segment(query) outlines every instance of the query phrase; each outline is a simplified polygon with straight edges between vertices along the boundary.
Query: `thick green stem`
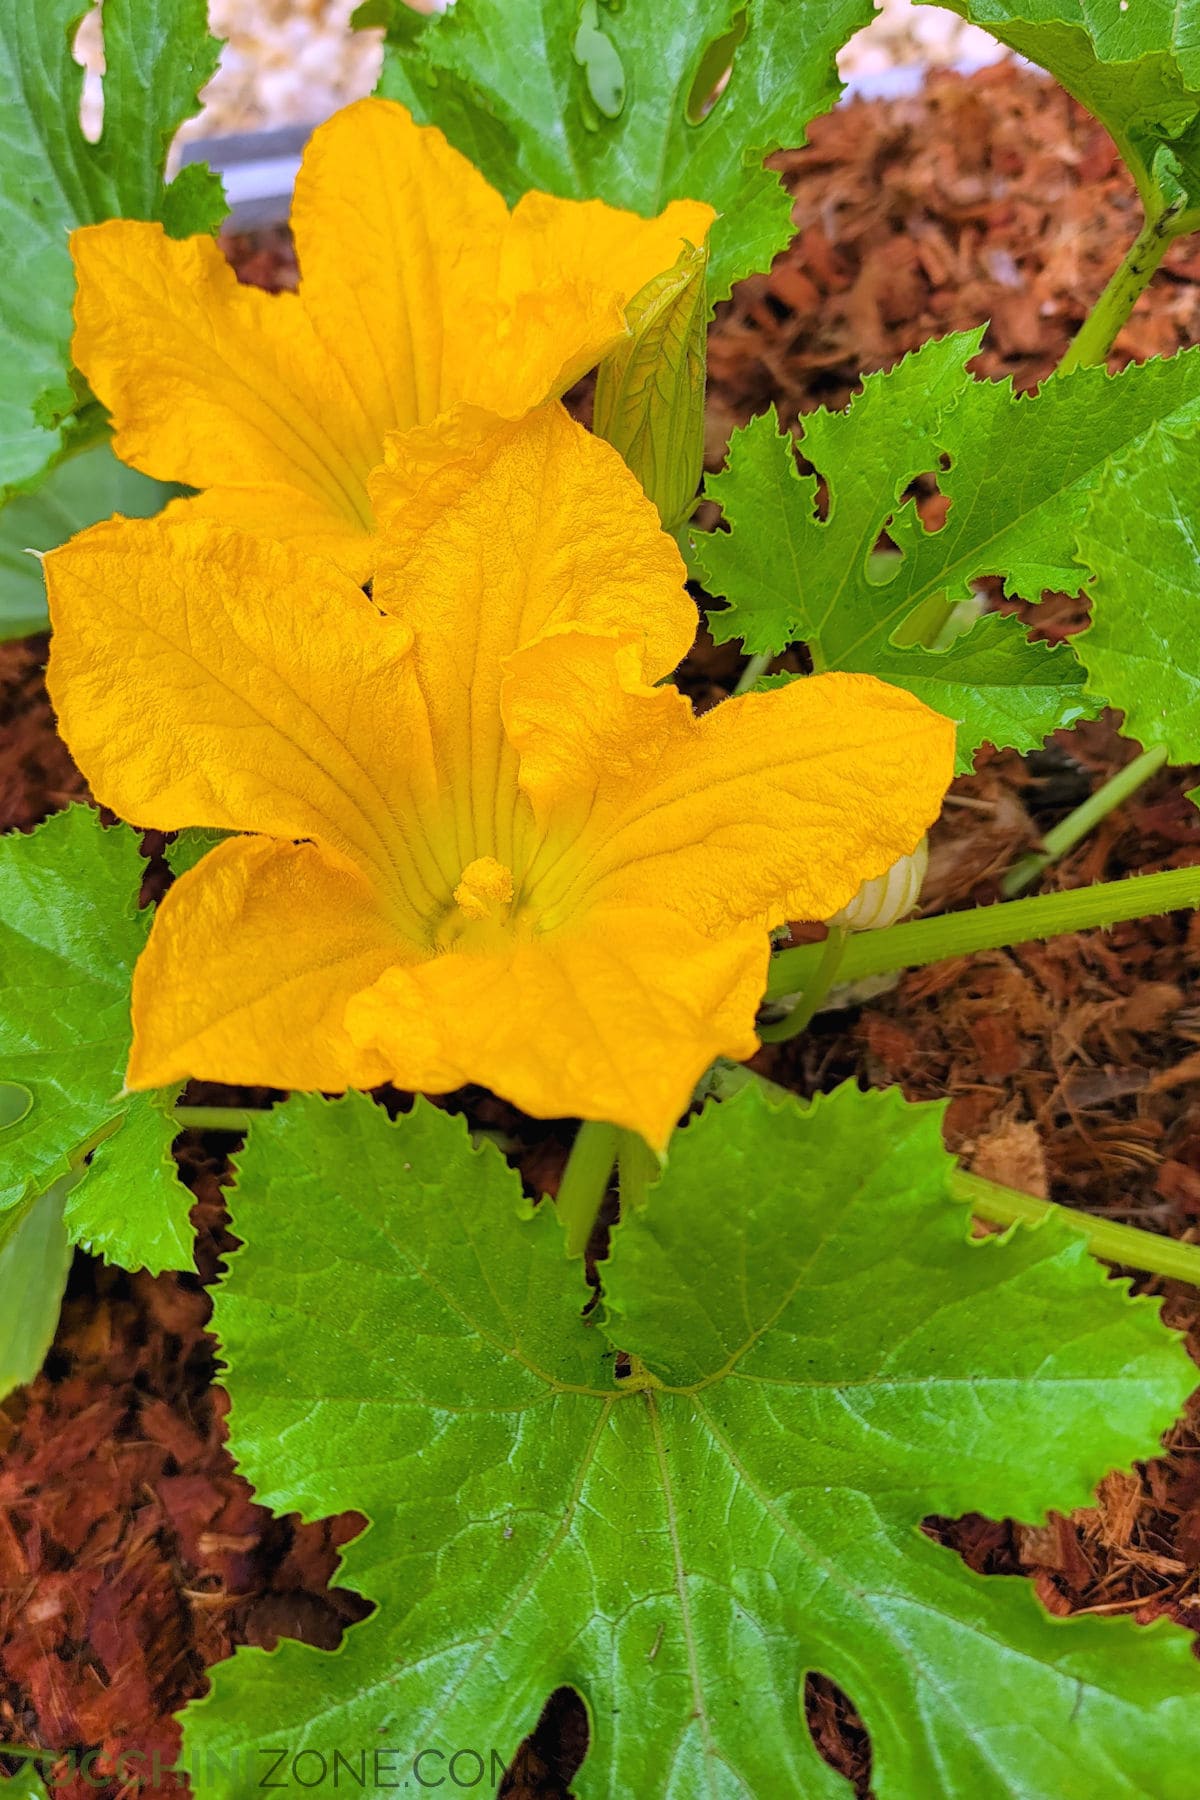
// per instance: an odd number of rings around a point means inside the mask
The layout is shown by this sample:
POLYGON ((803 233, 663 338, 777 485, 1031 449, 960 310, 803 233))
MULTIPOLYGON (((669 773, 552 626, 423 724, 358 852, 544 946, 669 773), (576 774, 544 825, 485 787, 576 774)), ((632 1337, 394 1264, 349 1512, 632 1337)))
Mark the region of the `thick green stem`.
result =
POLYGON ((570 1258, 584 1255, 617 1158, 620 1135, 619 1127, 602 1122, 586 1121, 581 1124, 560 1183, 556 1204, 565 1231, 566 1253, 570 1258))
POLYGON ((805 987, 800 999, 783 1020, 760 1028, 761 1041, 770 1043, 786 1041, 798 1035, 808 1027, 832 988, 842 966, 848 935, 845 928, 830 927, 827 937, 820 947, 823 952, 812 979, 805 987))
POLYGON ((1167 750, 1160 746, 1144 752, 1102 784, 1079 806, 1043 837, 1043 851, 1022 857, 1009 871, 1001 883, 1001 891, 1009 900, 1019 894, 1036 880, 1043 870, 1081 841, 1107 816, 1126 800, 1167 762, 1167 750))
POLYGON ((1200 1286, 1200 1245, 1181 1242, 1130 1225, 1087 1214, 998 1184, 959 1168, 950 1179, 954 1197, 969 1204, 975 1217, 990 1223, 1035 1225, 1052 1216, 1080 1233, 1096 1257, 1200 1286))
MULTIPOLYGON (((851 935, 843 954, 839 976, 846 982, 1057 935, 1110 926, 1118 922, 1176 910, 1200 908, 1200 867, 1189 867, 1027 898, 851 935)), ((774 999, 801 992, 817 978, 825 947, 822 943, 783 950, 774 957, 768 980, 767 998, 774 999)))
POLYGON ((651 1185, 658 1180, 661 1173, 661 1164, 657 1155, 639 1134, 623 1128, 619 1133, 618 1154, 618 1177, 622 1217, 647 1205, 651 1185))
POLYGON ((255 1122, 267 1116, 268 1108, 258 1109, 211 1106, 190 1106, 184 1105, 174 1108, 173 1118, 180 1130, 193 1129, 212 1131, 224 1131, 234 1134, 243 1134, 249 1131, 255 1122))
POLYGON ((1176 209, 1168 207, 1146 220, 1137 237, 1064 354, 1054 373, 1062 375, 1084 367, 1103 364, 1137 300, 1149 283, 1173 240, 1176 209))
MULTIPOLYGON (((952 1196, 968 1205, 976 1217, 988 1223, 1034 1225, 1051 1216, 1081 1235, 1095 1255, 1128 1267, 1181 1280, 1200 1287, 1200 1245, 1185 1243, 1131 1226, 1097 1217, 998 1184, 958 1167, 950 1178, 952 1196)), ((725 1101, 749 1084, 757 1085, 773 1104, 805 1105, 794 1093, 744 1067, 721 1059, 711 1067, 703 1085, 710 1095, 725 1101)))

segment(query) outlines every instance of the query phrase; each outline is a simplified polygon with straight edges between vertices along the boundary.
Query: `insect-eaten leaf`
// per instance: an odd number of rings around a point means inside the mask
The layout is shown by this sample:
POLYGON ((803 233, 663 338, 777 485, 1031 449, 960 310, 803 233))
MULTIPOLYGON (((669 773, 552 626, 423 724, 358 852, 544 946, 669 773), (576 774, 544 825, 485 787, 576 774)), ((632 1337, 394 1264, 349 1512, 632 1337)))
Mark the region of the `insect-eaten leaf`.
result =
POLYGON ((215 1302, 238 1462, 268 1506, 312 1517, 358 1507, 371 1524, 345 1555, 344 1579, 377 1604, 334 1656, 288 1641, 271 1654, 246 1649, 213 1670, 211 1695, 186 1711, 184 1760, 197 1796, 233 1800, 281 1745, 315 1791, 332 1793, 337 1753, 356 1767, 383 1746, 398 1777, 468 1744, 510 1758, 556 1686, 575 1687, 590 1708, 591 1748, 573 1789, 585 1800, 713 1795, 848 1795, 806 1731, 799 1697, 806 1671, 823 1671, 849 1693, 873 1740, 873 1788, 882 1796, 965 1795, 975 1800, 1184 1800, 1200 1754, 1200 1677, 1183 1631, 1048 1618, 1023 1580, 982 1578, 919 1531, 923 1516, 975 1509, 1030 1520, 1083 1504, 1106 1469, 1152 1453, 1195 1376, 1153 1304, 1106 1280, 1075 1234, 1055 1226, 974 1242, 964 1210, 949 1200, 939 1109, 847 1087, 813 1105, 773 1108, 752 1088, 682 1131, 651 1200, 615 1231, 601 1313, 584 1316, 550 1204, 530 1213, 515 1175, 492 1148, 472 1149, 464 1124, 423 1102, 395 1125, 366 1100, 293 1099, 257 1128, 241 1158, 233 1221, 244 1240, 215 1302))
POLYGON ((226 208, 220 181, 200 165, 190 165, 169 183, 165 176, 166 152, 179 125, 199 110, 198 92, 215 68, 219 43, 208 34, 206 0, 105 0, 102 16, 105 60, 103 133, 95 145, 85 139, 80 120, 83 71, 70 52, 76 27, 90 8, 86 0, 0 0, 0 104, 5 122, 0 144, 0 182, 5 198, 0 225, 4 275, 0 306, 0 494, 36 483, 62 450, 69 420, 87 396, 70 378, 74 278, 67 238, 74 227, 112 217, 161 220, 174 236, 216 229, 226 208))
POLYGON ((389 40, 379 91, 408 105, 420 120, 438 125, 512 203, 530 189, 578 199, 599 198, 650 217, 676 197, 708 201, 721 215, 711 236, 710 296, 718 301, 742 275, 767 267, 792 236, 789 195, 762 160, 774 149, 801 145, 808 122, 831 107, 840 91, 834 59, 839 48, 874 16, 870 0, 826 0, 821 6, 780 4, 780 0, 678 0, 669 6, 619 5, 606 0, 457 0, 457 4, 414 25, 410 8, 375 4, 360 9, 357 22, 388 25, 389 40))
POLYGON ((706 493, 722 505, 727 530, 692 534, 692 566, 709 591, 729 603, 708 617, 717 641, 741 638, 748 653, 778 653, 795 639, 807 643, 816 670, 858 670, 905 687, 959 724, 959 768, 967 768, 981 743, 1029 751, 1054 730, 1096 713, 1105 698, 1094 681, 1089 691, 1073 647, 1031 642, 1019 618, 990 613, 929 647, 912 639, 927 634, 933 613, 945 619, 983 577, 1002 577, 1006 593, 1037 601, 1045 590, 1076 591, 1085 579, 1072 553, 1077 533, 1116 459, 1153 461, 1159 429, 1190 430, 1200 416, 1200 351, 1134 366, 1112 379, 1101 369, 1083 369, 1031 395, 1016 394, 1009 383, 977 380, 965 371, 982 333, 970 332, 932 341, 887 372, 869 376, 848 411, 806 414, 799 448, 828 486, 826 516, 818 511, 818 480, 799 474, 792 440, 768 412, 734 435, 725 472, 709 480, 706 493), (906 490, 918 475, 934 472, 949 510, 939 530, 926 530, 906 490), (875 553, 884 531, 899 553, 885 560, 875 553))

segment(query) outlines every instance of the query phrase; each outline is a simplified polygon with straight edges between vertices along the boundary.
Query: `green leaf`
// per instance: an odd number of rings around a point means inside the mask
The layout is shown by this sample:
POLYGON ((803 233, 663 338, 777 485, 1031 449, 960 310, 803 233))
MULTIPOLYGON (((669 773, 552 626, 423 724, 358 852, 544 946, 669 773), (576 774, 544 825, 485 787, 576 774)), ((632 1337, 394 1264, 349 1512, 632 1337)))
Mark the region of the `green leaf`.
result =
POLYGON ((54 816, 28 838, 15 833, 0 839, 0 1078, 24 1086, 34 1097, 30 1109, 0 1131, 3 1165, 0 1210, 50 1186, 97 1145, 92 1164, 66 1203, 71 1239, 130 1267, 185 1267, 190 1263, 189 1196, 167 1155, 176 1130, 163 1095, 122 1092, 131 1033, 129 1007, 132 967, 146 939, 150 917, 135 906, 142 869, 136 834, 124 826, 104 831, 94 810, 78 805, 54 816))
POLYGON ((0 640, 25 636, 48 628, 44 582, 39 559, 29 551, 49 552, 76 532, 116 513, 139 518, 155 515, 181 488, 154 480, 120 462, 105 443, 60 463, 33 494, 16 496, 0 513, 0 640))
POLYGON ((1036 600, 1044 590, 1076 590, 1082 578, 1073 547, 1090 503, 1113 460, 1146 454, 1160 424, 1183 431, 1200 419, 1200 351, 1131 367, 1118 377, 1090 368, 1048 384, 1038 395, 1017 395, 1008 384, 974 380, 963 367, 978 346, 979 332, 933 341, 886 373, 869 376, 847 412, 806 415, 800 448, 829 485, 828 519, 816 516, 816 481, 797 472, 790 440, 768 413, 734 434, 727 470, 706 484, 732 530, 692 535, 693 568, 712 594, 729 598, 728 610, 710 615, 709 626, 718 642, 741 636, 748 653, 776 653, 797 637, 809 645, 816 668, 866 671, 907 688, 959 722, 960 767, 982 742, 1030 750, 1052 729, 1093 713, 1103 697, 1086 694, 1073 650, 1030 643, 1017 619, 992 615, 935 653, 897 640, 931 611, 970 598, 973 580, 1002 575, 1007 592, 1036 600), (951 508, 940 531, 926 531, 903 491, 921 472, 934 472, 951 508), (873 551, 884 527, 901 550, 886 581, 873 551))
POLYGON ((1194 229, 1200 218, 1200 7, 1196 0, 937 0, 1047 70, 1106 126, 1133 174, 1149 213, 1156 215, 1181 186, 1186 213, 1175 228, 1194 229))
POLYGON ((54 1338, 71 1259, 71 1247, 64 1221, 64 1198, 75 1177, 69 1175, 0 1218, 0 1294, 6 1297, 0 1304, 0 1397, 34 1379, 54 1338))
POLYGON ((166 847, 165 854, 168 864, 176 878, 186 873, 193 867, 213 848, 231 834, 218 828, 195 827, 182 829, 166 847))
MULTIPOLYGON (((1025 1581, 982 1578, 916 1529, 924 1515, 977 1507, 1030 1520, 1084 1503, 1103 1470, 1153 1452, 1195 1374, 1148 1304, 1107 1280, 1069 1229, 1049 1226, 1004 1240, 970 1241, 966 1211, 948 1201, 939 1109, 847 1087, 812 1107, 773 1110, 751 1089, 680 1133, 648 1206, 620 1226, 605 1277, 607 1324, 585 1317, 550 1206, 529 1215, 515 1173, 425 1101, 394 1125, 366 1100, 294 1099, 256 1127, 241 1158, 233 1218, 246 1246, 233 1257, 214 1312, 233 1399, 232 1448, 266 1505, 312 1517, 360 1507, 372 1522, 346 1554, 344 1578, 378 1605, 333 1656, 287 1641, 271 1655, 246 1649, 213 1670, 211 1696, 187 1711, 184 1762, 204 1800, 248 1792, 268 1745, 325 1755, 387 1745, 401 1779, 418 1751, 474 1745, 510 1756, 557 1684, 577 1687, 592 1712, 591 1754, 575 1785, 581 1799, 847 1795, 805 1732, 799 1697, 806 1670, 824 1670, 850 1694, 872 1735, 879 1800, 949 1793, 984 1800, 1177 1800, 1192 1796, 1200 1741, 1200 1677, 1183 1631, 1047 1618, 1025 1581), (635 1358, 622 1381, 612 1352, 635 1358)), ((309 1756, 304 1785, 335 1791, 309 1756)))
POLYGON ((1196 431, 1164 424, 1130 455, 1114 461, 1094 497, 1079 536, 1079 557, 1091 571, 1091 626, 1077 641, 1091 684, 1125 714, 1124 730, 1147 747, 1164 746, 1172 763, 1200 762, 1200 472, 1196 431))
MULTIPOLYGON (((38 1771, 38 1764, 31 1754, 29 1760, 24 1761, 16 1774, 0 1781, 0 1800, 46 1800, 47 1789, 38 1771)), ((49 1753, 37 1752, 38 1759, 47 1767, 51 1761, 49 1753)))
MULTIPOLYGON (((832 105, 840 92, 834 60, 838 49, 874 15, 870 0, 824 0, 820 6, 778 0, 673 0, 672 5, 616 4, 582 0, 460 0, 450 9, 415 25, 409 8, 394 6, 380 91, 407 104, 419 120, 437 125, 512 202, 530 188, 577 199, 597 197, 650 217, 675 198, 705 199, 723 215, 711 234, 710 295, 720 300, 739 277, 767 266, 792 237, 790 199, 775 173, 763 169, 763 158, 781 146, 799 146, 809 122, 832 105), (700 114, 733 58, 728 85, 707 112, 700 114)), ((364 18, 379 23, 380 9, 373 5, 364 18)))
POLYGON ((208 35, 205 0, 105 0, 103 15, 106 60, 104 132, 98 145, 86 142, 78 121, 83 72, 70 55, 75 28, 89 8, 86 0, 0 0, 0 104, 5 122, 0 141, 0 243, 4 269, 0 320, 0 491, 30 485, 47 469, 64 445, 64 423, 76 412, 80 398, 71 378, 70 349, 74 280, 67 235, 76 226, 113 217, 162 220, 175 235, 215 229, 225 209, 220 182, 205 170, 187 169, 169 186, 163 177, 167 149, 179 125, 198 110, 197 92, 216 67, 217 41, 208 35))

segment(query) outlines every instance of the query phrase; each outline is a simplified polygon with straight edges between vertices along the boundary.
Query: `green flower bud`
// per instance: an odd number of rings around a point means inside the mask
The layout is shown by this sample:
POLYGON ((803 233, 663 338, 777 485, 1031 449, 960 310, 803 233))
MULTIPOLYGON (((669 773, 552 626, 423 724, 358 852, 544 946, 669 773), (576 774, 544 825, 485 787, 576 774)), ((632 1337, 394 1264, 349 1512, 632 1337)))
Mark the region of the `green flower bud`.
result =
POLYGON ((706 285, 707 251, 687 246, 671 269, 654 278, 633 298, 626 310, 630 334, 599 367, 594 408, 594 430, 620 452, 659 510, 664 529, 675 532, 693 512, 703 468, 706 331, 708 312, 706 285))

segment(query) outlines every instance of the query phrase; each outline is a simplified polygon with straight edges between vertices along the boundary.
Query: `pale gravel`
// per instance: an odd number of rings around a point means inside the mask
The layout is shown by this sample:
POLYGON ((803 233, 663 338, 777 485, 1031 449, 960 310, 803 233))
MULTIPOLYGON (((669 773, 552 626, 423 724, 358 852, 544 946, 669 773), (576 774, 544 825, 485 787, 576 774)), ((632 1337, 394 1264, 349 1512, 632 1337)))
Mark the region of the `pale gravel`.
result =
MULTIPOLYGON (((213 33, 227 40, 218 71, 205 90, 203 112, 180 132, 180 141, 264 127, 318 122, 347 102, 371 92, 377 77, 382 50, 379 32, 350 32, 348 22, 358 0, 209 0, 213 33)), ((843 78, 864 82, 896 66, 991 62, 1004 52, 987 33, 934 6, 915 6, 911 0, 883 0, 874 22, 846 45, 838 59, 843 78)), ((99 2, 81 27, 75 52, 87 70, 83 111, 85 131, 94 138, 102 120, 102 39, 99 2)), ((433 10, 436 0, 408 0, 420 10, 433 10)))

